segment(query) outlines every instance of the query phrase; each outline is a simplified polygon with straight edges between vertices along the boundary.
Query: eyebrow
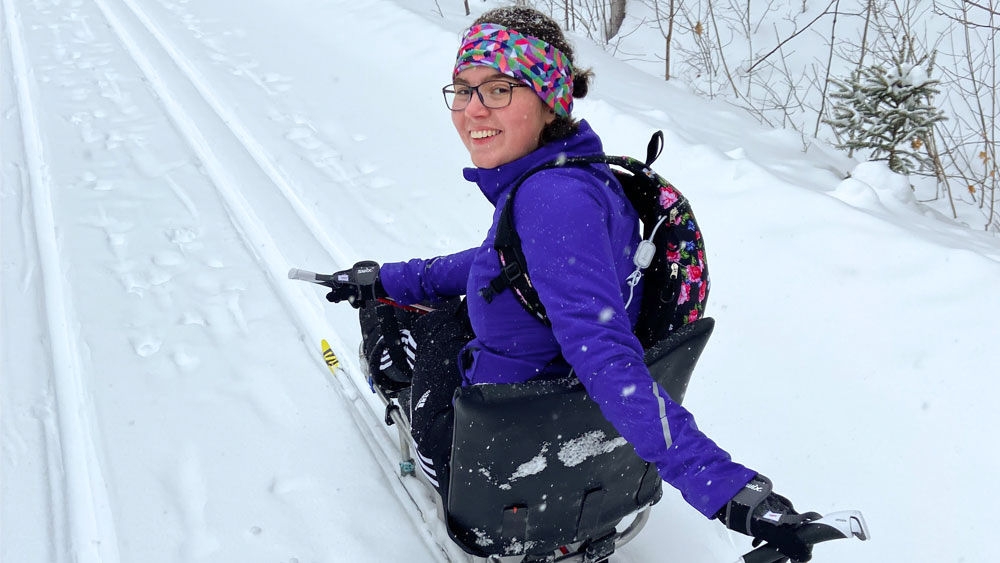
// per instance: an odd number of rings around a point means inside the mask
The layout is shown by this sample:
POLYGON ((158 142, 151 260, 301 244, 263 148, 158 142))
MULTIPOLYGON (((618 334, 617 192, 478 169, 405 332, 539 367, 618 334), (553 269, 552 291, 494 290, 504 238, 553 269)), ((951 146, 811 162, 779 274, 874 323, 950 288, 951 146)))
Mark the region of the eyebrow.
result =
MULTIPOLYGON (((516 79, 500 72, 498 72, 484 78, 480 83, 481 84, 485 82, 500 79, 506 79, 516 83, 516 79)), ((455 78, 454 83, 459 84, 467 85, 471 85, 471 82, 461 78, 455 78)))

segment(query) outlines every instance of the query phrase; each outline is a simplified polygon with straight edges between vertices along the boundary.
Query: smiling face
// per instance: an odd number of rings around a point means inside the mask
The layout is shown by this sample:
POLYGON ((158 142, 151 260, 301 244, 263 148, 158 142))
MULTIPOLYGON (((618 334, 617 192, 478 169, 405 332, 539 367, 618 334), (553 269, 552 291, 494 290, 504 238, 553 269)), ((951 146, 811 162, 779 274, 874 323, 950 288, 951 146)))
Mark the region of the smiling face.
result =
MULTIPOLYGON (((475 166, 481 168, 493 168, 513 161, 539 148, 542 128, 555 119, 555 114, 535 93, 531 88, 514 88, 511 104, 503 108, 495 109, 486 108, 474 93, 469 104, 462 110, 452 112, 452 121, 475 166)), ((515 80, 488 66, 475 66, 463 70, 455 79, 455 83, 476 86, 488 80, 503 79, 515 80)))

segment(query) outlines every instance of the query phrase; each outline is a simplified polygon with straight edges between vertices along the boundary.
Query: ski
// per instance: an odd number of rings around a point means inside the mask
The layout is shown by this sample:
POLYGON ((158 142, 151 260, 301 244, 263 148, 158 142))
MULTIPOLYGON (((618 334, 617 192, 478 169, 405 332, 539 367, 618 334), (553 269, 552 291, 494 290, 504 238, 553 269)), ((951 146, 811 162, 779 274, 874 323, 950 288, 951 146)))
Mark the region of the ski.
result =
POLYGON ((340 368, 340 364, 339 360, 326 339, 322 339, 320 344, 321 344, 322 355, 325 362, 332 375, 336 376, 337 372, 340 368))

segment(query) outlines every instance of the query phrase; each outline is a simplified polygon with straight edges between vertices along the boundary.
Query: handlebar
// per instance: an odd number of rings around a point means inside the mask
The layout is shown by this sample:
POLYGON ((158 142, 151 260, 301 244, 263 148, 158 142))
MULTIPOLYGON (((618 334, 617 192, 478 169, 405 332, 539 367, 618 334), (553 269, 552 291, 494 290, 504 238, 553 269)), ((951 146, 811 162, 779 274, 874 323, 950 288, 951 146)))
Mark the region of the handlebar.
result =
MULTIPOLYGON (((808 544, 814 544, 832 540, 855 537, 863 541, 868 540, 870 536, 869 530, 863 516, 860 511, 852 510, 832 513, 819 519, 804 524, 797 529, 796 533, 802 541, 808 544)), ((764 545, 744 555, 735 563, 776 563, 787 560, 788 557, 770 545, 764 545)))
MULTIPOLYGON (((323 274, 296 268, 291 268, 288 273, 288 279, 304 281, 336 289, 341 286, 347 284, 359 285, 367 283, 373 283, 378 274, 379 268, 378 264, 373 262, 359 262, 353 269, 333 274, 323 274)), ((396 306, 405 309, 427 313, 435 309, 421 304, 401 305, 390 299, 379 298, 378 301, 396 306)))
POLYGON ((356 263, 352 268, 331 274, 322 274, 293 268, 289 271, 288 278, 312 282, 334 288, 344 285, 369 286, 377 282, 379 271, 379 263, 372 261, 362 261, 356 263))

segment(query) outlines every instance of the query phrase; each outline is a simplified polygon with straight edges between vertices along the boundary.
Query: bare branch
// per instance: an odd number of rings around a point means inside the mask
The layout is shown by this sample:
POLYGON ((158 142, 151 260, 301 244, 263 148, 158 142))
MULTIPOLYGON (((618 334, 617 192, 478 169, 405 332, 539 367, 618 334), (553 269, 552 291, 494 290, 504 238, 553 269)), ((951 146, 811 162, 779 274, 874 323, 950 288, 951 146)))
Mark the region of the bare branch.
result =
POLYGON ((807 30, 824 16, 829 14, 829 8, 835 4, 837 0, 831 0, 830 4, 818 15, 803 28, 795 32, 776 46, 748 68, 747 73, 752 72, 754 68, 773 54, 781 49, 783 45, 807 30))

